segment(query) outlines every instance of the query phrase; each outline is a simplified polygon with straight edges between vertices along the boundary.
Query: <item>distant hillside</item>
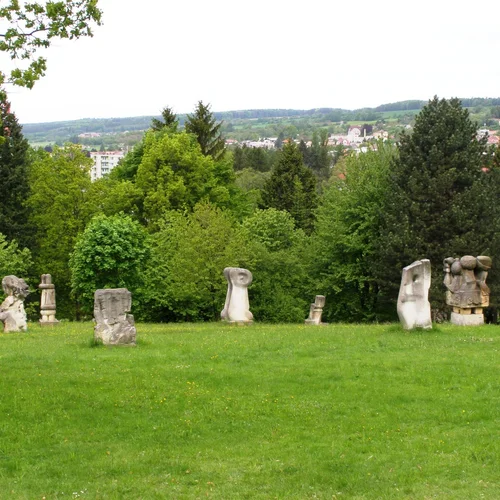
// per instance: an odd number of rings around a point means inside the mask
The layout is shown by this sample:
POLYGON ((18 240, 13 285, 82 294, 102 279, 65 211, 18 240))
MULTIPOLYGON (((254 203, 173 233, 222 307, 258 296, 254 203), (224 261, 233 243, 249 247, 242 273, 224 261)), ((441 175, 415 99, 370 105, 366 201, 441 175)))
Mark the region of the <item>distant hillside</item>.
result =
MULTIPOLYGON (((263 109, 214 112, 215 119, 224 121, 224 135, 238 139, 249 138, 263 133, 276 136, 280 131, 288 128, 288 132, 294 132, 293 126, 300 133, 308 135, 316 128, 351 122, 373 122, 399 117, 403 115, 411 118, 425 105, 427 101, 409 100, 381 105, 375 108, 367 108, 352 110, 333 108, 319 108, 307 110, 279 109, 263 109)), ((139 140, 143 132, 149 128, 152 118, 160 118, 160 116, 132 117, 97 119, 88 118, 78 120, 29 124, 23 124, 23 133, 31 144, 43 144, 71 142, 80 142, 93 146, 116 144, 132 145, 139 140), (80 138, 82 134, 99 134, 91 138, 80 138)), ((474 108, 477 113, 479 108, 485 110, 484 115, 478 116, 478 120, 482 121, 488 117, 488 108, 500 105, 500 98, 466 98, 462 100, 464 107, 474 108)), ((178 116, 181 126, 183 126, 186 114, 178 116)))

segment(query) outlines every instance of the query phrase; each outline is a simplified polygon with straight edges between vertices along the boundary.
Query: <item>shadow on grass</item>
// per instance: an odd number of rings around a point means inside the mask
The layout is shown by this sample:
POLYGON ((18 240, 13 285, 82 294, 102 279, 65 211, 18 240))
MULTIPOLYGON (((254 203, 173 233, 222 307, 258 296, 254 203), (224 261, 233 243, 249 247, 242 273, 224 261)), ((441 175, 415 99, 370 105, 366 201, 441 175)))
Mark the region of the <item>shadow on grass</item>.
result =
POLYGON ((401 324, 393 324, 387 328, 387 332, 401 334, 401 333, 415 335, 425 335, 429 334, 442 333, 441 327, 437 324, 433 323, 432 328, 427 329, 421 328, 416 328, 409 330, 403 328, 401 324))

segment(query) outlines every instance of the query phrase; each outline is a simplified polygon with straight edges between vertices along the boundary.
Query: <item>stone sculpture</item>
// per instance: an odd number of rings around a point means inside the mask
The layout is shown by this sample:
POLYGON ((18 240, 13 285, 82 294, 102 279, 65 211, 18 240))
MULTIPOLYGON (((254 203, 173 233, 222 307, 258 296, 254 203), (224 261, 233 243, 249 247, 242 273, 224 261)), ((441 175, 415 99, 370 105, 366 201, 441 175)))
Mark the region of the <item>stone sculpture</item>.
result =
POLYGON ((3 290, 7 297, 0 306, 0 320, 4 325, 4 332, 19 332, 27 330, 27 318, 24 307, 24 301, 29 293, 29 288, 24 280, 12 275, 10 275, 3 278, 2 283, 3 290))
POLYGON ((56 305, 55 286, 52 282, 51 274, 43 274, 41 277, 41 282, 38 286, 41 291, 40 318, 39 322, 41 326, 53 326, 59 323, 55 316, 56 314, 56 305))
POLYGON ((116 289, 101 289, 96 291, 94 297, 94 319, 96 324, 94 328, 94 340, 100 340, 106 345, 136 345, 136 330, 133 315, 127 313, 131 310, 131 292, 124 288, 116 289))
POLYGON ((455 258, 451 257, 444 259, 444 283, 447 289, 446 294, 446 303, 454 308, 451 314, 451 323, 458 325, 479 325, 484 324, 484 319, 483 308, 489 306, 489 295, 490 291, 486 283, 488 272, 492 264, 491 258, 487 256, 464 256, 460 258, 455 258))
POLYGON ((309 316, 305 321, 305 325, 321 325, 321 319, 323 308, 325 304, 325 296, 321 295, 317 295, 315 298, 315 302, 310 305, 310 309, 309 316))
POLYGON ((432 328, 431 311, 430 303, 428 299, 428 295, 431 282, 431 265, 429 259, 422 259, 411 264, 403 268, 400 288, 397 305, 397 313, 404 329, 408 329, 421 328, 428 329, 432 328))
POLYGON ((245 269, 228 267, 224 269, 224 275, 228 283, 227 293, 224 308, 221 313, 221 319, 234 323, 240 323, 245 324, 252 323, 253 316, 249 309, 248 287, 252 282, 253 278, 251 272, 245 269))

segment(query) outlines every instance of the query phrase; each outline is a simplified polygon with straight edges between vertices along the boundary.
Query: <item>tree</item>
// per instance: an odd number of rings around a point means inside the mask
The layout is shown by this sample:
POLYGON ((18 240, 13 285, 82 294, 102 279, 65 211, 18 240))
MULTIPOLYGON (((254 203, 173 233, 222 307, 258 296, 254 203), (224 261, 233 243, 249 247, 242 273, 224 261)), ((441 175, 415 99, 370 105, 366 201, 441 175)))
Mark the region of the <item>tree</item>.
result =
POLYGON ((0 143, 0 175, 1 185, 0 208, 0 231, 9 240, 17 239, 21 246, 30 246, 32 242, 32 231, 28 218, 28 210, 25 204, 29 194, 28 173, 28 153, 29 145, 22 133, 22 129, 15 115, 11 112, 9 103, 4 98, 0 103, 0 137, 4 139, 0 143))
POLYGON ((98 215, 93 218, 87 226, 84 232, 77 238, 74 250, 69 261, 69 266, 71 270, 71 282, 72 292, 81 305, 83 312, 90 313, 93 307, 95 290, 105 288, 126 288, 133 293, 137 291, 142 282, 142 270, 149 253, 146 233, 142 227, 128 216, 121 214, 110 216, 98 215))
POLYGON ((193 115, 188 115, 185 125, 185 128, 188 133, 194 134, 201 148, 203 155, 210 156, 215 160, 219 159, 224 155, 225 149, 225 142, 220 131, 223 122, 217 123, 215 118, 210 110, 210 105, 204 105, 202 101, 199 101, 193 115))
POLYGON ((264 186, 262 197, 264 207, 289 211, 298 226, 308 232, 312 231, 314 224, 314 210, 317 204, 316 181, 313 172, 304 165, 302 155, 298 147, 293 141, 289 140, 287 144, 282 149, 277 163, 273 169, 270 177, 264 186))
POLYGON ((380 237, 376 272, 378 281, 385 287, 390 297, 395 300, 399 286, 401 269, 417 259, 426 258, 431 260, 433 272, 430 300, 437 306, 443 302, 441 263, 445 257, 464 255, 493 255, 498 225, 495 206, 496 184, 482 169, 486 156, 486 138, 477 139, 477 125, 471 121, 468 111, 462 107, 458 99, 445 100, 435 97, 417 114, 412 134, 402 133, 399 156, 393 163, 380 237))
POLYGON ((35 56, 39 49, 45 49, 49 47, 54 39, 75 39, 85 36, 92 36, 92 24, 101 25, 101 12, 97 7, 98 0, 72 0, 23 3, 16 0, 10 0, 7 6, 0 8, 0 19, 8 24, 6 31, 0 34, 0 51, 6 53, 13 60, 20 60, 30 62, 26 68, 16 68, 12 70, 9 76, 0 71, 0 85, 5 82, 31 89, 37 80, 44 76, 47 66, 45 57, 35 56))
POLYGON ((151 124, 151 129, 155 131, 160 131, 166 128, 170 129, 173 132, 177 131, 178 123, 177 114, 173 113, 172 108, 168 107, 164 107, 162 111, 161 116, 163 119, 163 121, 153 118, 151 124))
POLYGON ((28 273, 30 272, 32 264, 31 252, 26 248, 20 249, 19 246, 15 240, 8 241, 3 234, 0 233, 0 277, 3 277, 7 275, 14 275, 25 278, 28 273))

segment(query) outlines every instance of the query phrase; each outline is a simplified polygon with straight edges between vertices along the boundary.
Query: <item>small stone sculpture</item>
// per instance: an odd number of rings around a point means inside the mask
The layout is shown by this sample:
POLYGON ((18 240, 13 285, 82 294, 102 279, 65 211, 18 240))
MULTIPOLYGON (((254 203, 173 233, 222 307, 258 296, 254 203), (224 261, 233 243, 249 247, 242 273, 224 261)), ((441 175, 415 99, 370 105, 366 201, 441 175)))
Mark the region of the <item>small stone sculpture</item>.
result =
POLYGON ((96 291, 94 297, 94 319, 96 323, 94 330, 94 336, 95 340, 100 340, 106 345, 136 345, 136 330, 133 315, 127 313, 131 310, 131 292, 124 288, 117 289, 101 289, 96 291))
POLYGON ((43 274, 41 277, 41 282, 38 287, 41 291, 40 318, 39 322, 41 326, 54 326, 60 322, 55 318, 56 312, 56 305, 55 286, 52 282, 51 274, 43 274))
POLYGON ((248 287, 252 282, 253 278, 251 272, 245 269, 228 267, 224 269, 224 275, 228 283, 227 293, 224 308, 221 313, 221 319, 229 322, 233 322, 247 324, 252 322, 253 316, 249 309, 248 287))
POLYGON ((29 293, 29 288, 24 280, 12 275, 10 275, 3 278, 2 283, 2 287, 7 297, 0 306, 0 320, 4 325, 4 332, 19 332, 27 330, 27 317, 24 308, 24 301, 29 293))
POLYGON ((429 259, 422 259, 411 264, 403 268, 400 288, 397 305, 397 311, 400 321, 405 329, 423 328, 428 329, 432 328, 431 311, 428 295, 431 282, 431 265, 429 259))
POLYGON ((325 303, 325 296, 321 295, 315 295, 315 302, 310 305, 310 309, 309 316, 305 321, 305 325, 321 325, 321 318, 323 310, 325 303))
POLYGON ((484 319, 483 308, 489 306, 489 295, 490 291, 485 282, 490 268, 492 264, 491 258, 487 256, 464 256, 460 258, 455 258, 451 257, 444 259, 444 283, 447 289, 446 296, 446 303, 454 308, 451 314, 451 323, 458 325, 479 325, 484 324, 484 319))

